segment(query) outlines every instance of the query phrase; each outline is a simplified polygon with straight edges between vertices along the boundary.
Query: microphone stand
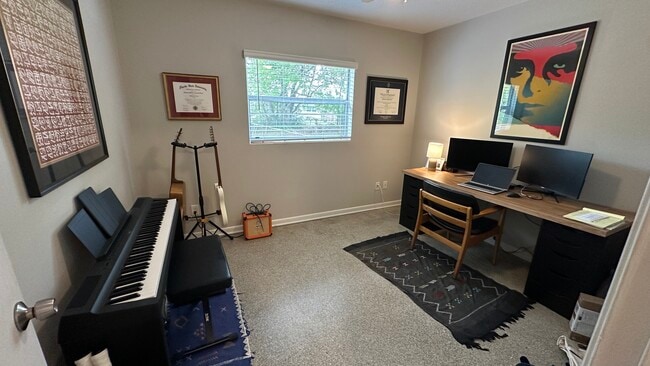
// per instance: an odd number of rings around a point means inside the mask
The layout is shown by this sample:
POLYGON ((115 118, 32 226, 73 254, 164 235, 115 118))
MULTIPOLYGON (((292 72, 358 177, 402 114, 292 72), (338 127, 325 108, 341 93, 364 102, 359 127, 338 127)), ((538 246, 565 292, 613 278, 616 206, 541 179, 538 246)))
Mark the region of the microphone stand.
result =
MULTIPOLYGON (((188 240, 190 236, 194 236, 194 230, 198 227, 200 227, 203 238, 208 235, 207 224, 211 224, 211 225, 230 239, 233 240, 234 238, 220 227, 206 217, 216 214, 220 214, 220 209, 207 215, 205 214, 200 172, 198 153, 199 149, 216 146, 216 142, 206 143, 198 146, 194 145, 192 146, 185 143, 172 142, 172 145, 183 148, 189 148, 194 150, 195 165, 197 178, 198 192, 198 198, 200 209, 200 216, 192 216, 198 220, 184 239, 188 240)), ((189 219, 186 215, 184 218, 189 219)))

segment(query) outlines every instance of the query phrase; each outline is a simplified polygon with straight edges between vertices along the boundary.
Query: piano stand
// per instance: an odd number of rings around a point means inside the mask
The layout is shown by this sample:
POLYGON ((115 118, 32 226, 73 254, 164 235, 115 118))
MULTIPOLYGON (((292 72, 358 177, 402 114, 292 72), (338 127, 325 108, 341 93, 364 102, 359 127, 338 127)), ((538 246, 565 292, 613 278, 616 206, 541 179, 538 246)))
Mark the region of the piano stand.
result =
POLYGON ((222 293, 233 283, 226 257, 220 240, 218 236, 208 236, 189 240, 179 241, 174 244, 169 270, 167 289, 167 296, 170 302, 177 304, 183 304, 203 299, 215 294, 222 293))

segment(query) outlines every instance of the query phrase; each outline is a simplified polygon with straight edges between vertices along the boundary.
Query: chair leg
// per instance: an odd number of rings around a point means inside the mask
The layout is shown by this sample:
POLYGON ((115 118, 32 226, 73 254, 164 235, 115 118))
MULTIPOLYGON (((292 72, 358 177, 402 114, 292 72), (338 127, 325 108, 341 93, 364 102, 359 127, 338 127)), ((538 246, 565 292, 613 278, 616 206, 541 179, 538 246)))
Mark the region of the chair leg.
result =
POLYGON ((411 244, 410 249, 414 249, 415 245, 418 235, 420 228, 421 223, 420 225, 419 219, 415 227, 411 241, 411 244))
POLYGON ((496 265, 498 254, 500 250, 500 243, 503 231, 504 224, 506 212, 504 208, 500 214, 499 221, 499 227, 497 235, 495 235, 495 242, 492 263, 494 265, 496 265))
POLYGON ((416 240, 418 235, 419 230, 421 225, 422 216, 422 212, 420 211, 417 218, 415 227, 414 229, 410 248, 413 249, 414 249, 416 240))
POLYGON ((462 247, 458 254, 457 262, 454 269, 453 273, 453 277, 456 278, 462 265, 462 262, 464 258, 465 253, 467 248, 466 247, 462 247))
POLYGON ((410 249, 414 249, 415 244, 417 237, 417 225, 416 228, 413 234, 411 242, 410 249))
POLYGON ((495 236, 495 242, 493 252, 492 264, 495 265, 496 265, 498 254, 500 250, 500 248, 501 234, 499 234, 495 236))

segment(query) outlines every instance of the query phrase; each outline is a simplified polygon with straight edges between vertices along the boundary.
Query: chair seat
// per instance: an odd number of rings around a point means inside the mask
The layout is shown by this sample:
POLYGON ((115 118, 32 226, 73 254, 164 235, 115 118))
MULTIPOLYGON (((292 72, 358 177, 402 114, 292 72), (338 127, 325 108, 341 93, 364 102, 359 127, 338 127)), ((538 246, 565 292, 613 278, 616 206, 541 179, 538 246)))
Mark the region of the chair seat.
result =
MULTIPOLYGON (((480 217, 472 221, 472 226, 471 235, 478 235, 489 231, 493 229, 498 226, 498 221, 493 219, 484 217, 480 217)), ((429 219, 434 223, 440 227, 451 232, 459 234, 463 234, 464 229, 437 218, 429 215, 429 219)))

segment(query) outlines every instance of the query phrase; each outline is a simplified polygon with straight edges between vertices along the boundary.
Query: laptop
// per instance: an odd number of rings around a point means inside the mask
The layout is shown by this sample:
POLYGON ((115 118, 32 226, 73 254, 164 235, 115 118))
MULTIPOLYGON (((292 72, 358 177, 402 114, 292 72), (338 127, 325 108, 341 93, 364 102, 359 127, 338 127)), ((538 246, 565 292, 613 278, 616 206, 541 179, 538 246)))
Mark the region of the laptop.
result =
POLYGON ((504 192, 508 190, 511 182, 516 172, 516 169, 512 168, 494 165, 483 163, 479 163, 470 181, 458 183, 458 185, 491 194, 496 194, 504 192))

